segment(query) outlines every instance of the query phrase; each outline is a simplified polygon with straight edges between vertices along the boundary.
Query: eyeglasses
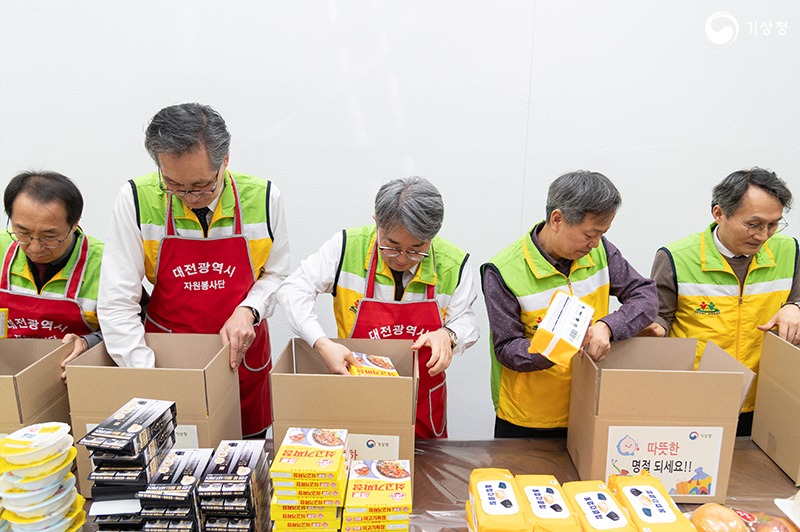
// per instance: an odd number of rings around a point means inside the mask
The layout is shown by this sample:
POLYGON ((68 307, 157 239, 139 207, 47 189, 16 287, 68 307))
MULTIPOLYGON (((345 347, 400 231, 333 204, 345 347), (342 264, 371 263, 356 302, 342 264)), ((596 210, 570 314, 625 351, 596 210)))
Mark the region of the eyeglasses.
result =
POLYGON ((46 237, 32 237, 31 235, 17 232, 9 231, 7 226, 6 231, 12 240, 16 241, 21 245, 26 246, 31 244, 34 240, 38 241, 41 247, 48 249, 53 249, 58 247, 69 238, 75 228, 70 228, 67 234, 64 238, 59 238, 50 236, 46 237))
POLYGON ((753 236, 762 233, 765 229, 768 235, 770 235, 781 232, 788 227, 788 223, 784 220, 767 224, 756 224, 740 222, 747 230, 748 235, 753 236))
POLYGON ((386 257, 393 258, 404 254, 410 261, 419 262, 430 256, 431 253, 415 251, 406 251, 387 246, 381 246, 379 243, 378 248, 386 257))
POLYGON ((219 173, 221 168, 220 166, 215 175, 215 180, 210 189, 182 190, 176 190, 167 187, 163 180, 160 167, 158 171, 159 175, 159 187, 163 192, 182 198, 188 195, 194 196, 196 198, 203 197, 214 194, 219 181, 219 173))
POLYGON ((410 260, 415 262, 419 262, 431 255, 429 253, 412 251, 406 251, 400 250, 392 247, 380 246, 377 247, 383 252, 385 256, 392 258, 400 255, 404 255, 410 260))

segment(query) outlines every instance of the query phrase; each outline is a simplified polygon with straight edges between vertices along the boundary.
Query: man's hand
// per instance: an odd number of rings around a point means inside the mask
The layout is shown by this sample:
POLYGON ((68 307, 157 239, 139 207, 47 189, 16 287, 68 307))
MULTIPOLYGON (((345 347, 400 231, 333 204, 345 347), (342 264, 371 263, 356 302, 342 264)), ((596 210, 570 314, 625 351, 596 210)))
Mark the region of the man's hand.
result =
POLYGON ((793 304, 787 304, 780 309, 766 324, 758 326, 758 330, 768 331, 778 326, 778 335, 783 339, 795 345, 800 345, 800 307, 793 304))
POLYGON ((88 349, 88 341, 82 337, 72 333, 68 333, 62 340, 62 344, 65 344, 74 341, 73 350, 62 360, 61 365, 62 370, 61 377, 62 381, 66 383, 66 373, 65 368, 68 363, 77 357, 88 349))
POLYGON ((229 318, 225 323, 220 331, 220 337, 223 344, 230 343, 230 367, 234 370, 238 369, 244 357, 247 350, 255 338, 255 332, 253 324, 253 314, 249 307, 237 307, 229 318))
POLYGON ((664 327, 657 322, 653 322, 648 326, 638 333, 637 336, 642 337, 666 337, 666 331, 664 327))
POLYGON ((420 336, 412 345, 412 349, 419 349, 423 346, 427 346, 431 348, 431 354, 430 359, 426 365, 430 376, 434 376, 442 372, 448 368, 452 359, 452 352, 450 336, 443 327, 438 330, 426 333, 420 336))
POLYGON ((357 366, 361 365, 351 350, 341 344, 332 341, 326 337, 321 337, 315 342, 313 347, 321 357, 327 368, 330 373, 334 374, 349 375, 348 364, 357 366))
POLYGON ((610 350, 611 330, 605 322, 597 321, 590 327, 591 335, 588 343, 583 349, 586 354, 596 362, 602 361, 607 355, 610 350))

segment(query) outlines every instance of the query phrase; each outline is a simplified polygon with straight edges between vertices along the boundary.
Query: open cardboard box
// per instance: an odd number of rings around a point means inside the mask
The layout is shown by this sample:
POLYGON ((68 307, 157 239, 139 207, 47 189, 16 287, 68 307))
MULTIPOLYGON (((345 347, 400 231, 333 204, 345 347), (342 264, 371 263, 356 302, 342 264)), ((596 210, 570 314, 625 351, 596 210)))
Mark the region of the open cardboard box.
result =
POLYGON ((73 343, 62 344, 61 340, 49 339, 8 338, 0 340, 0 434, 8 434, 31 424, 53 421, 69 423, 69 406, 66 386, 60 377, 62 371, 60 367, 61 361, 73 350, 73 343))
MULTIPOLYGON (((156 368, 124 368, 116 366, 102 343, 89 350, 66 366, 73 434, 76 441, 134 397, 175 401, 177 410, 176 448, 207 447, 215 448, 222 439, 242 439, 238 374, 229 368, 229 345, 222 346, 218 335, 149 333, 145 335, 146 344, 155 352, 156 368)), ((81 494, 90 498, 92 482, 87 479, 92 467, 86 447, 78 446, 77 466, 81 494)))
POLYGON ((336 375, 330 374, 318 354, 305 341, 296 338, 290 340, 275 363, 270 374, 272 399, 274 451, 279 447, 288 428, 343 428, 349 430, 351 457, 358 459, 409 459, 413 468, 417 389, 418 381, 416 352, 411 350, 412 340, 332 339, 354 351, 390 357, 400 377, 336 375))
POLYGON ((725 502, 739 412, 755 374, 713 343, 708 341, 698 370, 693 370, 697 340, 673 338, 635 338, 612 344, 611 351, 605 360, 597 364, 587 356, 574 356, 572 364, 572 378, 567 449, 582 480, 596 479, 606 481, 611 474, 635 474, 644 468, 661 480, 676 502, 687 503, 725 502))
POLYGON ((800 487, 800 349, 769 331, 764 339, 760 364, 752 433, 752 440, 800 487))

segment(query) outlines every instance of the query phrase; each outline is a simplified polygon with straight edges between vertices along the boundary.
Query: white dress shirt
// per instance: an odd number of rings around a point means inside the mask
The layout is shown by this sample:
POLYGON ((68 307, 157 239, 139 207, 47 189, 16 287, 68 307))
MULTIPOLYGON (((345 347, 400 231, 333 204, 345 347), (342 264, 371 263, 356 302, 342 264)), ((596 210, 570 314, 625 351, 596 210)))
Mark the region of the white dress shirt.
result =
MULTIPOLYGON (((137 224, 136 207, 131 185, 126 181, 118 195, 113 209, 111 221, 111 235, 106 244, 101 271, 98 299, 98 313, 108 353, 120 367, 155 367, 155 356, 144 340, 144 327, 139 316, 140 310, 141 284, 145 274, 145 259, 141 232, 137 224)), ((273 182, 270 187, 269 209, 272 234, 274 238, 269 257, 262 273, 245 298, 237 305, 254 308, 262 318, 271 317, 276 303, 274 297, 275 292, 290 270, 290 258, 285 216, 280 190, 273 182)), ((208 206, 213 212, 221 194, 208 206)), ((182 231, 176 228, 177 234, 182 236, 182 231)), ((233 235, 233 227, 226 228, 233 235)))
MULTIPOLYGON (((342 232, 336 232, 318 251, 302 261, 299 267, 288 276, 277 291, 277 299, 287 317, 288 322, 293 332, 312 346, 320 337, 327 337, 314 311, 314 302, 320 293, 332 293, 340 259, 342 255, 343 237, 342 232)), ((458 344, 453 351, 455 356, 476 342, 480 336, 477 319, 471 306, 477 297, 472 269, 468 258, 463 268, 460 281, 448 302, 443 324, 457 334, 458 344)), ((415 274, 418 265, 404 273, 404 285, 408 284, 415 274)), ((379 290, 374 296, 379 300, 379 290)))

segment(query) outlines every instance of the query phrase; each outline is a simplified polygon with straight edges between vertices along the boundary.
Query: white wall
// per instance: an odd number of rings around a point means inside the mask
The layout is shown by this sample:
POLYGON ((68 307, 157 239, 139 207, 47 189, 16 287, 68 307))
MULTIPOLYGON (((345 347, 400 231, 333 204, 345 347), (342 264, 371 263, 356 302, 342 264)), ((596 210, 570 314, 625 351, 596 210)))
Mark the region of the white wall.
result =
MULTIPOLYGON (((709 220, 710 188, 732 170, 758 165, 776 170, 800 197, 800 3, 790 0, 754 2, 502 0, 318 1, 88 1, 0 0, 0 186, 23 168, 55 169, 77 180, 88 202, 82 226, 100 239, 105 238, 112 200, 126 179, 154 170, 142 146, 145 123, 163 106, 186 101, 209 103, 224 115, 233 135, 232 168, 270 178, 284 191, 295 266, 338 229, 370 222, 374 192, 386 180, 418 173, 432 180, 444 194, 447 212, 442 235, 472 252, 474 269, 543 217, 545 188, 558 174, 580 168, 598 170, 612 178, 623 193, 623 206, 609 235, 637 268, 646 273, 657 247, 704 226, 709 220), (738 34, 726 44, 716 44, 732 26, 731 17, 738 23, 738 34), (720 11, 730 14, 717 18, 706 32, 708 17, 720 11), (771 34, 765 36, 761 23, 772 24, 771 34)), ((491 438, 493 421, 488 382, 488 329, 483 301, 476 302, 484 337, 449 370, 451 438, 491 438)), ((291 336, 282 316, 271 319, 274 351, 291 336)), ((329 332, 335 334, 328 296, 317 305, 329 332)), ((799 236, 800 218, 797 208, 787 216, 790 234, 799 236)))

